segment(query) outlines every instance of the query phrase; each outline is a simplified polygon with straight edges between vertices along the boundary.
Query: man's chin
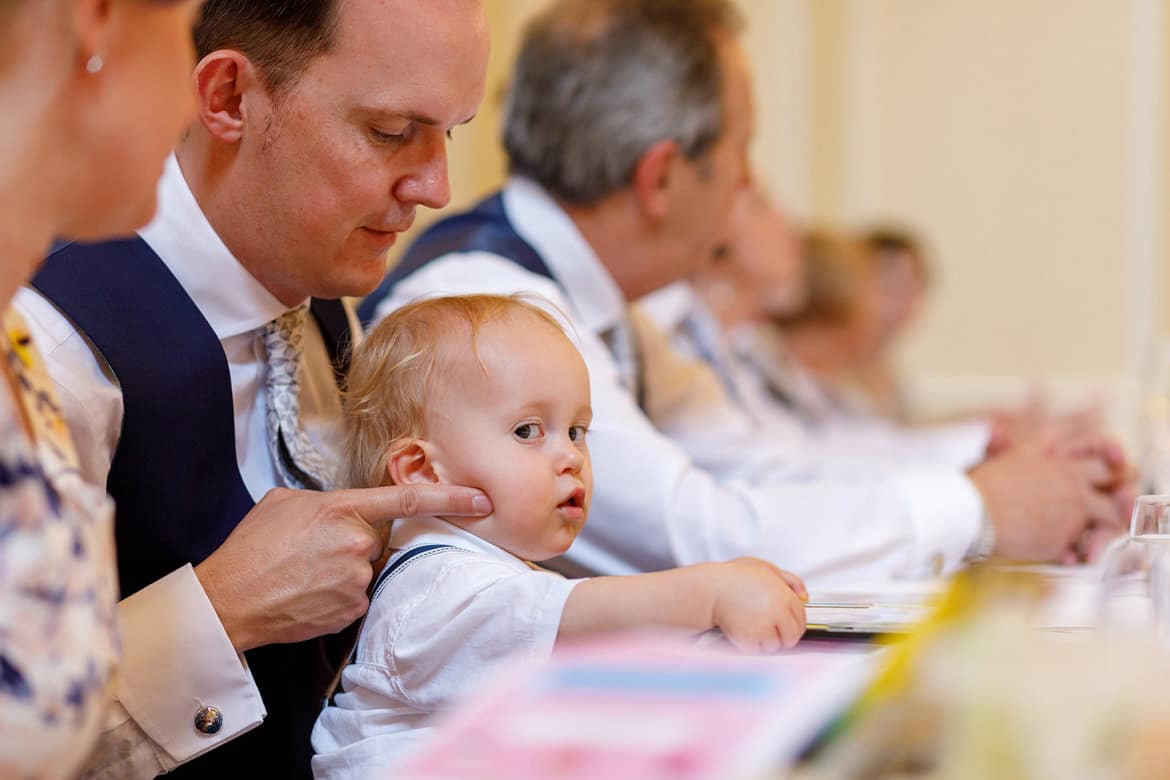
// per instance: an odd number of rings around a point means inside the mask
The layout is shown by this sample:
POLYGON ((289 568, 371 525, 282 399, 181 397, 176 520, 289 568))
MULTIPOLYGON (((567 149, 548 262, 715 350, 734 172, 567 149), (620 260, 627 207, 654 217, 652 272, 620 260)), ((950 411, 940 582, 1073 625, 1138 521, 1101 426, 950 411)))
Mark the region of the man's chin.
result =
POLYGON ((385 276, 384 265, 378 273, 350 273, 343 275, 336 273, 318 278, 315 288, 310 293, 311 297, 327 300, 346 298, 362 298, 374 291, 385 276))
POLYGON ((389 258, 385 252, 363 252, 359 254, 351 251, 347 255, 338 258, 332 268, 324 269, 323 286, 329 286, 335 297, 362 297, 372 293, 382 281, 390 267, 389 258))

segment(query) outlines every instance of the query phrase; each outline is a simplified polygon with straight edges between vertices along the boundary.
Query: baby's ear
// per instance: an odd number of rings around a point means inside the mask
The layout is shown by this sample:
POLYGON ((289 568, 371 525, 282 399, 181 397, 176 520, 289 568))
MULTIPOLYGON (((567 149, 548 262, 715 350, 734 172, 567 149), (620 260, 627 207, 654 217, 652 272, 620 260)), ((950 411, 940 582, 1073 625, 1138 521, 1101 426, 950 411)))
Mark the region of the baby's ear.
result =
POLYGON ((440 482, 433 463, 429 444, 423 440, 415 439, 394 450, 387 460, 387 474, 393 485, 421 484, 434 484, 440 482))

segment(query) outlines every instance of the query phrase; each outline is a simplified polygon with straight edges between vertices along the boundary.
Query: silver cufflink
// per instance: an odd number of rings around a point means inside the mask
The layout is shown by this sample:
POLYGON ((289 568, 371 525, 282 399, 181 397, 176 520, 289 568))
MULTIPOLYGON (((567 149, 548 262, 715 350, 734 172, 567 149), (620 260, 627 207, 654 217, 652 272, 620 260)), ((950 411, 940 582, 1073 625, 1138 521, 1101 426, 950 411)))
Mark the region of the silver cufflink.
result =
POLYGON ((194 725, 197 731, 205 735, 213 735, 217 733, 221 730, 223 722, 223 715, 219 708, 212 706, 202 706, 196 712, 194 718, 194 725))

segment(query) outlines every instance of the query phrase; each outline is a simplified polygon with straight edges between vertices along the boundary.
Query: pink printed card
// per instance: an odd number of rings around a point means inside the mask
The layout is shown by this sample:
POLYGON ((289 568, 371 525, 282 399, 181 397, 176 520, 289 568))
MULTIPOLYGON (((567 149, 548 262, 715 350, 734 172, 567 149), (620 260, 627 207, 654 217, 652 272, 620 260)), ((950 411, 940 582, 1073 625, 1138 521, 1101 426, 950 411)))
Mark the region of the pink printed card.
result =
POLYGON ((477 697, 439 724, 435 733, 403 767, 400 776, 433 780, 555 778, 578 780, 727 778, 756 776, 788 766, 823 728, 855 698, 874 672, 875 655, 828 644, 766 657, 741 655, 726 647, 701 647, 678 636, 633 635, 584 643, 557 652, 548 664, 515 666, 505 671, 477 697))

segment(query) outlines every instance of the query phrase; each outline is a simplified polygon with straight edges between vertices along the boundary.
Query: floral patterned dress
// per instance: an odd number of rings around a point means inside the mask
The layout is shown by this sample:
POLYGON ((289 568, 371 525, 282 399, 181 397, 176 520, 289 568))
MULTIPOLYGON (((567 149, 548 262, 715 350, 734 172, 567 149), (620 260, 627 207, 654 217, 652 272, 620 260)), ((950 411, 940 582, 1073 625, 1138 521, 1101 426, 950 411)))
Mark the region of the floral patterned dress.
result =
POLYGON ((113 540, 113 506, 105 492, 82 481, 70 435, 61 418, 53 387, 22 320, 11 310, 4 315, 0 346, 12 379, 0 382, 0 777, 56 778, 75 775, 95 742, 106 705, 110 701, 112 677, 119 650, 116 614, 118 593, 113 540))

